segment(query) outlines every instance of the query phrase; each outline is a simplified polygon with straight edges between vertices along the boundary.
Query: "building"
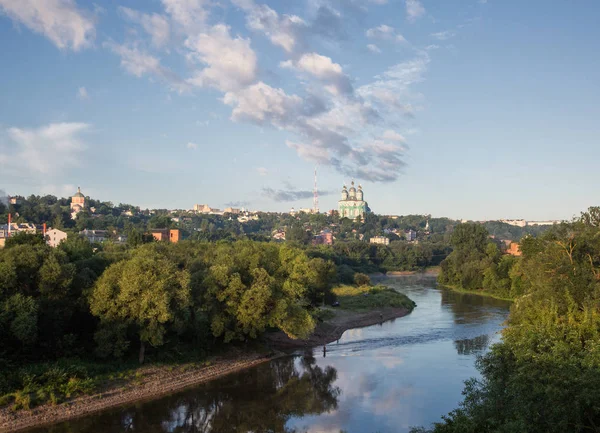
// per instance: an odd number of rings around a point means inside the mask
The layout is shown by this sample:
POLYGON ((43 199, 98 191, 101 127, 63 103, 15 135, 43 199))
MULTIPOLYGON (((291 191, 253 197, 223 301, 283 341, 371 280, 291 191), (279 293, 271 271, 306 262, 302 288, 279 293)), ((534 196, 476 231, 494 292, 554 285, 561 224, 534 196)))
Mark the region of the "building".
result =
POLYGON ((285 230, 281 229, 277 230, 274 230, 272 234, 273 239, 277 241, 285 241, 286 237, 285 232, 285 230))
POLYGON ((549 225, 560 224, 560 221, 556 220, 550 220, 546 221, 527 221, 527 226, 544 226, 549 225))
POLYGON ((105 241, 109 238, 109 232, 106 230, 90 230, 86 229, 78 233, 82 236, 87 239, 91 243, 101 243, 105 241))
POLYGON ((409 230, 405 230, 405 237, 407 241, 411 242, 416 240, 417 238, 417 232, 411 229, 407 229, 409 230))
POLYGON ((208 205, 204 204, 195 204, 193 207, 193 211, 197 213, 210 213, 212 210, 208 205))
POLYGON ((500 222, 514 226, 521 227, 525 227, 527 224, 526 220, 522 219, 501 219, 500 222))
POLYGON ((85 196, 81 193, 80 188, 79 186, 77 192, 72 198, 70 207, 71 209, 71 215, 72 219, 75 219, 77 214, 83 210, 85 209, 85 196))
POLYGON ((361 185, 359 185, 357 190, 354 186, 354 181, 352 181, 350 189, 346 189, 344 184, 341 195, 341 199, 338 203, 338 212, 340 218, 349 218, 355 220, 359 218, 364 220, 365 214, 369 212, 368 204, 364 199, 363 191, 361 185))
POLYGON ((376 236, 371 238, 370 239, 370 243, 373 244, 385 245, 389 245, 390 241, 388 237, 382 236, 376 236))
POLYGON ((333 234, 330 230, 326 229, 320 232, 320 234, 314 236, 312 242, 313 245, 332 245, 333 243, 333 234))
POLYGON ((66 240, 67 238, 67 233, 57 229, 51 229, 46 232, 46 243, 50 246, 54 248, 58 246, 61 242, 66 240))
POLYGON ((241 212, 242 211, 238 208, 236 208, 228 207, 224 209, 224 213, 235 214, 240 214, 241 212))
POLYGON ((507 254, 515 256, 521 256, 522 254, 521 250, 520 252, 520 247, 518 243, 516 242, 511 242, 506 251, 507 254))
POLYGON ((181 237, 180 230, 178 229, 152 229, 151 232, 155 240, 160 241, 164 241, 168 242, 175 243, 179 242, 181 237))

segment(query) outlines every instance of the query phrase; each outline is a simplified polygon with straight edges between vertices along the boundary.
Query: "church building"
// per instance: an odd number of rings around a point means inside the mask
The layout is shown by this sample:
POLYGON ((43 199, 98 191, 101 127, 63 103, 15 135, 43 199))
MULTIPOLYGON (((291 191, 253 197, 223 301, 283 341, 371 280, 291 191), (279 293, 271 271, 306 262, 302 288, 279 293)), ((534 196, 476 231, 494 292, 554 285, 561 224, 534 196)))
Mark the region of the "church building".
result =
POLYGON ((79 186, 78 189, 77 193, 73 196, 72 197, 70 208, 71 208, 71 215, 72 219, 75 219, 76 215, 85 208, 85 197, 81 192, 79 186))
POLYGON ((357 190, 354 185, 354 181, 352 181, 350 189, 347 189, 345 185, 344 185, 342 190, 341 199, 338 203, 338 210, 340 218, 344 217, 355 220, 360 217, 363 221, 365 214, 370 211, 367 203, 364 199, 363 191, 361 185, 359 185, 357 190))

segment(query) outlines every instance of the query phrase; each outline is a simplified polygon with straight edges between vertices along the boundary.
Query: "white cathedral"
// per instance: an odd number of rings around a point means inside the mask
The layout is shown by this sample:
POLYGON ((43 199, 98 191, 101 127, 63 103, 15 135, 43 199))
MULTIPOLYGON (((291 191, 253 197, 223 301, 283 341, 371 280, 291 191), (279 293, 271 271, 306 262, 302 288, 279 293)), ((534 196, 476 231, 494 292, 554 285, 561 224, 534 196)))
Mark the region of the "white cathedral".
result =
POLYGON ((368 204, 365 200, 361 184, 357 190, 354 185, 354 181, 352 181, 351 186, 348 190, 344 184, 341 195, 341 199, 338 203, 338 210, 340 218, 346 217, 355 220, 359 218, 364 219, 364 215, 369 212, 368 204))

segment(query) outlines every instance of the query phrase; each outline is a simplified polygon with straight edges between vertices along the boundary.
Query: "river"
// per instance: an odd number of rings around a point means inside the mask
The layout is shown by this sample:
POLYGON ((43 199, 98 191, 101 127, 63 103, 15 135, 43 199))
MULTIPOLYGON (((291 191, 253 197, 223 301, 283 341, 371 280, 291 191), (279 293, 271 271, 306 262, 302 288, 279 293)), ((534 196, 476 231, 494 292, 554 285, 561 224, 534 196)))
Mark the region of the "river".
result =
POLYGON ((406 294, 417 303, 417 308, 408 316, 379 325, 346 331, 338 342, 330 344, 325 357, 320 349, 284 358, 160 399, 114 410, 30 432, 140 433, 187 432, 225 433, 230 432, 330 432, 364 433, 408 432, 411 426, 428 426, 456 407, 460 400, 464 381, 479 374, 474 366, 476 358, 500 338, 498 332, 507 316, 509 303, 489 298, 437 289, 435 278, 427 276, 401 276, 386 278, 381 282, 406 294))

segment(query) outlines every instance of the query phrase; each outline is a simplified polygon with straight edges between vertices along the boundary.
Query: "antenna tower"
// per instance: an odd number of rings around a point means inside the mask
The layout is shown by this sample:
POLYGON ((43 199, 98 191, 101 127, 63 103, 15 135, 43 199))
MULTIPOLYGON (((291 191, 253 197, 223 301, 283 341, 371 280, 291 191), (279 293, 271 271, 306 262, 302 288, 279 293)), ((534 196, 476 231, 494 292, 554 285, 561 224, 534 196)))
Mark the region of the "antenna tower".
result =
POLYGON ((319 214, 318 192, 317 185, 317 169, 315 166, 314 175, 314 189, 313 208, 313 213, 317 214, 318 212, 319 214))

